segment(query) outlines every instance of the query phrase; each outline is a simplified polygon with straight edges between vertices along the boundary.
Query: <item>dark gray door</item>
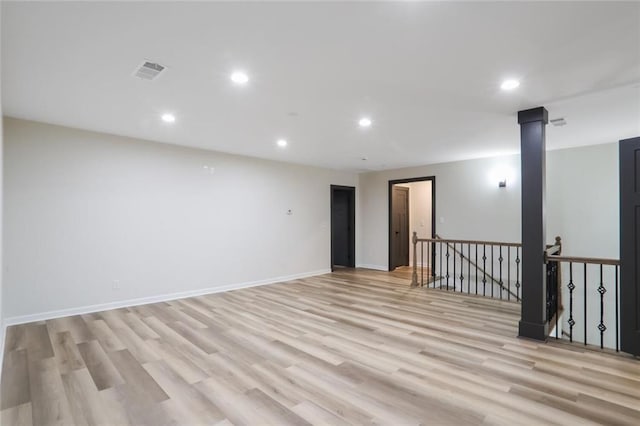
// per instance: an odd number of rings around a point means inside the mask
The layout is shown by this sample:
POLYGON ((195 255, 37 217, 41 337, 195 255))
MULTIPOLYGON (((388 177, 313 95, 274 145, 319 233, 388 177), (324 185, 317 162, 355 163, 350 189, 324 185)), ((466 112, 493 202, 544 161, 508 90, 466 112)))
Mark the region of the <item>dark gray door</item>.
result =
POLYGON ((355 267, 355 188, 349 187, 331 186, 331 236, 332 266, 338 266, 355 267))
POLYGON ((389 268, 392 270, 399 266, 409 266, 409 188, 394 185, 392 196, 392 216, 391 225, 392 231, 391 236, 392 240, 391 249, 392 249, 391 258, 392 263, 389 268))
POLYGON ((640 276, 638 268, 640 264, 640 137, 620 141, 619 147, 620 185, 620 256, 621 260, 620 279, 620 327, 621 349, 625 352, 640 356, 640 276))

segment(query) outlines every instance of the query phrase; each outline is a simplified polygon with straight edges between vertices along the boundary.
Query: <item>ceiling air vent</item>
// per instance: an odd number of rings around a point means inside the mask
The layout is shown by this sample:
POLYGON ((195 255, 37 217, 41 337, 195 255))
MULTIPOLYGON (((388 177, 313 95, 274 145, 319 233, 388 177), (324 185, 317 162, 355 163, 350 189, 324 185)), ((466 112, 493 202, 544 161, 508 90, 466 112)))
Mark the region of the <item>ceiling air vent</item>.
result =
POLYGON ((161 72, 166 68, 160 64, 144 61, 140 67, 135 70, 134 76, 146 80, 152 80, 156 79, 161 72))
POLYGON ((563 126, 567 124, 565 119, 563 118, 558 118, 556 119, 551 119, 550 121, 552 125, 557 126, 563 126))

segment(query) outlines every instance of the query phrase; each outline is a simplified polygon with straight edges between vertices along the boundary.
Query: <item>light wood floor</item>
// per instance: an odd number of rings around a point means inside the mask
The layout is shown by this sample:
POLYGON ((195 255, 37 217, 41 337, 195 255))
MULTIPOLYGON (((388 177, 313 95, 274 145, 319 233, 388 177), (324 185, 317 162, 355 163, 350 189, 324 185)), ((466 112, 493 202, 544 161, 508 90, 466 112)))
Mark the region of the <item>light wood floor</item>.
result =
POLYGON ((556 343, 541 344, 516 338, 519 304, 409 287, 407 279, 377 271, 345 270, 329 275, 213 295, 16 326, 8 329, 4 361, 1 403, 2 425, 95 424, 115 425, 228 424, 464 424, 640 424, 640 361, 556 343))

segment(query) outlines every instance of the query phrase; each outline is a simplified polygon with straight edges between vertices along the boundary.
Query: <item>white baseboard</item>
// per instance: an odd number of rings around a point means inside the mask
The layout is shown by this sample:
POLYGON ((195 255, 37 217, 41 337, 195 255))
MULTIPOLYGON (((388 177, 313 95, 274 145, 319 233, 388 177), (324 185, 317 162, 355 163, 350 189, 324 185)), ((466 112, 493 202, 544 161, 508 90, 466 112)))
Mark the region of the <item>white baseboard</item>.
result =
POLYGON ((331 269, 324 269, 315 271, 254 281, 188 291, 118 301, 101 304, 77 307, 34 314, 10 317, 6 318, 4 322, 2 346, 4 344, 4 329, 8 326, 46 320, 63 317, 83 314, 127 307, 156 303, 234 290, 278 283, 298 279, 331 273, 331 269))
POLYGON ((363 268, 377 270, 388 272, 388 267, 384 265, 363 264, 362 264, 359 264, 355 266, 358 268, 363 268))

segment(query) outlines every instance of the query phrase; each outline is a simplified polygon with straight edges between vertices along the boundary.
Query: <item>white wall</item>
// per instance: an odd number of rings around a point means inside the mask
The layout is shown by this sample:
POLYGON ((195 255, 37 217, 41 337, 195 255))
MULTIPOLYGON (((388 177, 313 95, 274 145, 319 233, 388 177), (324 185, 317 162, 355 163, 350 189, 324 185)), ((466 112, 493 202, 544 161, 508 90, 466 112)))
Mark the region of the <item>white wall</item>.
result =
MULTIPOLYGON (((445 238, 479 239, 500 241, 519 242, 521 238, 520 219, 521 214, 520 169, 520 155, 507 156, 448 163, 362 174, 359 187, 362 197, 362 229, 361 233, 362 262, 386 268, 388 257, 388 180, 426 176, 435 176, 436 205, 436 233, 445 238), (498 188, 498 179, 507 176, 507 188, 498 188)), ((547 152, 547 239, 550 244, 556 235, 562 236, 565 254, 610 257, 619 257, 619 205, 617 143, 599 145, 547 152)))
POLYGON ((361 260, 363 264, 373 265, 386 270, 388 265, 388 180, 429 176, 435 176, 436 202, 435 206, 436 224, 435 232, 444 238, 493 239, 516 242, 520 240, 520 191, 518 178, 520 168, 518 155, 495 158, 439 164, 420 167, 360 174, 361 212, 366 212, 361 219, 361 260), (494 175, 510 174, 507 188, 500 189, 494 175), (497 171, 506 169, 504 173, 497 171))
POLYGON ((557 234, 563 238, 563 253, 578 256, 603 257, 619 258, 619 174, 618 143, 611 143, 580 148, 558 150, 547 153, 547 233, 550 239, 557 234))
POLYGON ((30 315, 107 303, 323 272, 330 268, 330 184, 356 186, 358 178, 352 174, 186 148, 13 119, 5 119, 5 213, 4 220, 6 317, 13 322, 28 319, 30 315), (213 175, 206 167, 215 167, 213 175))

